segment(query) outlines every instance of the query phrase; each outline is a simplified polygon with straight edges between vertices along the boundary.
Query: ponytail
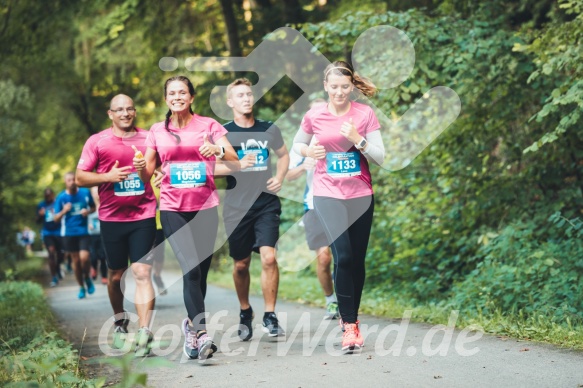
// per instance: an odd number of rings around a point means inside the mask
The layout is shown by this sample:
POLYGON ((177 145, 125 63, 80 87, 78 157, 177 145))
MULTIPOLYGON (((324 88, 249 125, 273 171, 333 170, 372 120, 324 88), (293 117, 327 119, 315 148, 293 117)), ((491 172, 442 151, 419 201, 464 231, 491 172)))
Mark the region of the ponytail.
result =
POLYGON ((172 115, 172 111, 170 110, 167 111, 165 118, 165 128, 168 133, 175 137, 177 143, 178 145, 181 141, 181 138, 176 134, 170 131, 169 129, 169 125, 170 119, 172 115))
POLYGON ((367 97, 371 97, 375 95, 378 90, 374 84, 371 81, 364 77, 359 76, 357 73, 354 73, 352 79, 353 77, 353 83, 357 89, 359 89, 361 93, 367 97))

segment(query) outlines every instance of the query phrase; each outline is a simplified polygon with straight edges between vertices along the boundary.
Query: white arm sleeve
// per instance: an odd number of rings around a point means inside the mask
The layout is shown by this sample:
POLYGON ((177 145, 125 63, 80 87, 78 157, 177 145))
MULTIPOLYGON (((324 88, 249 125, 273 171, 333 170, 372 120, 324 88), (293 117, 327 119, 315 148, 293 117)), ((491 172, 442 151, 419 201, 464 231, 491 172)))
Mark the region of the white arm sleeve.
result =
POLYGON ((293 141, 293 151, 302 156, 301 150, 304 148, 304 145, 309 145, 313 135, 308 134, 306 133, 300 128, 296 134, 293 141))
POLYGON ((378 165, 382 165, 384 161, 385 155, 385 150, 381 135, 380 130, 376 130, 367 134, 366 137, 368 144, 365 151, 362 151, 368 161, 372 162, 378 165))

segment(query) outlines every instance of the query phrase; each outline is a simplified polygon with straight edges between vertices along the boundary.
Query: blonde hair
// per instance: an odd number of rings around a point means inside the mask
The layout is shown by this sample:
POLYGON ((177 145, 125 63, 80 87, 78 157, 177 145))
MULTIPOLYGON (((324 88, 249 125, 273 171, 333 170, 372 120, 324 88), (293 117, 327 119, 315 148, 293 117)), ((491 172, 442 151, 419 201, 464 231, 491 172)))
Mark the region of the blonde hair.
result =
POLYGON ((344 61, 335 61, 327 66, 324 72, 324 81, 327 82, 328 76, 331 74, 350 77, 352 82, 357 89, 359 89, 362 94, 368 97, 370 97, 376 94, 377 90, 376 86, 372 82, 366 78, 358 75, 350 64, 344 61))
POLYGON ((226 92, 227 98, 229 98, 231 90, 235 87, 241 85, 245 85, 251 87, 252 85, 252 83, 246 78, 238 78, 227 86, 226 92))

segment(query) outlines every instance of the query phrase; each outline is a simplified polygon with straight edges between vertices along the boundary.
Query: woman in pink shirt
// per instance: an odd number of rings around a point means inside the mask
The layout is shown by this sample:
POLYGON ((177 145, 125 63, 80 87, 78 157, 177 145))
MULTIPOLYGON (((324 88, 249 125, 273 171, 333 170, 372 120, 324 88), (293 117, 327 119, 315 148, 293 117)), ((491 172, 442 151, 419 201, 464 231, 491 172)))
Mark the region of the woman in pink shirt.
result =
POLYGON ((365 279, 365 258, 372 222, 374 204, 369 161, 381 165, 384 159, 384 148, 380 134, 380 125, 372 109, 367 105, 350 100, 350 96, 356 87, 364 96, 372 96, 376 91, 375 85, 355 74, 351 65, 343 61, 335 61, 324 70, 324 88, 328 95, 329 103, 317 105, 307 112, 302 121, 301 127, 294 139, 294 151, 305 157, 310 157, 317 160, 313 181, 314 199, 314 208, 324 227, 331 246, 334 259, 334 281, 343 330, 342 349, 350 351, 363 346, 363 339, 359 330, 358 312, 365 279), (316 138, 311 144, 312 137, 316 138))
POLYGON ((181 325, 185 335, 184 352, 189 358, 203 360, 210 357, 218 349, 206 332, 204 298, 206 291, 206 279, 212 258, 218 225, 218 217, 217 208, 219 200, 214 181, 214 167, 217 158, 224 160, 226 165, 235 169, 239 167, 237 156, 225 135, 227 131, 214 119, 197 115, 191 108, 195 94, 194 86, 187 77, 177 76, 167 80, 164 86, 165 101, 169 109, 165 121, 154 124, 151 128, 146 143, 147 149, 145 155, 135 155, 133 162, 143 182, 149 182, 154 170, 161 166, 164 175, 160 190, 160 214, 163 231, 180 263, 184 275, 183 284, 184 301, 188 316, 181 325))

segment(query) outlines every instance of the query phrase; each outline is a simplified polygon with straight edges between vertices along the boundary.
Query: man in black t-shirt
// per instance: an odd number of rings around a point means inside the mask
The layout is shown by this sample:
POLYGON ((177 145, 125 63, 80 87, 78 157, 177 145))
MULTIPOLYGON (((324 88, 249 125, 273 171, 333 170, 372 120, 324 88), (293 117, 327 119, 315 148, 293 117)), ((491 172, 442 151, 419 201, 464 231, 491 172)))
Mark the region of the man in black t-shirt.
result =
POLYGON ((218 164, 214 173, 227 176, 227 190, 224 202, 224 222, 229 242, 230 254, 234 261, 233 278, 241 308, 239 337, 244 341, 251 339, 253 333, 252 329, 253 311, 249 303, 249 289, 250 279, 249 268, 252 251, 258 252, 261 256, 262 272, 262 288, 265 306, 263 321, 263 329, 270 336, 284 335, 274 311, 277 297, 279 278, 275 246, 279 236, 279 229, 281 206, 279 198, 276 194, 280 189, 288 169, 289 155, 279 128, 270 122, 255 119, 252 112, 254 100, 250 81, 244 78, 236 80, 227 87, 227 103, 234 113, 234 120, 223 125, 228 131, 227 138, 238 154, 241 165, 241 171, 232 172, 222 165, 218 164), (276 171, 274 177, 271 165, 272 154, 277 155, 276 171))

